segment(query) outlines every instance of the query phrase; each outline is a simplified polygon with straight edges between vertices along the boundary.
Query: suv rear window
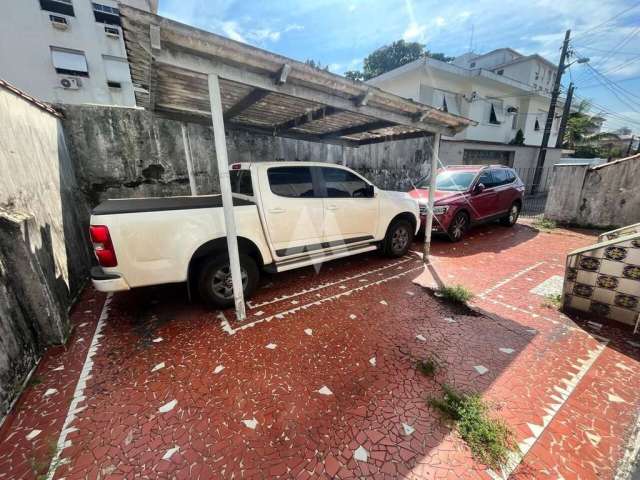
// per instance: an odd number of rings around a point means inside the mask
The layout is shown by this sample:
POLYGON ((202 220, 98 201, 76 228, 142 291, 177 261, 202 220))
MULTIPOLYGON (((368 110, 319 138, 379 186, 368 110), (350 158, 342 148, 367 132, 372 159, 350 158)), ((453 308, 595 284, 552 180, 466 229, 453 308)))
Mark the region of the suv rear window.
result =
POLYGON ((314 197, 314 191, 311 170, 309 167, 274 167, 268 169, 267 174, 271 191, 275 194, 280 196, 298 198, 307 198, 314 197))
POLYGON ((233 193, 245 195, 249 196, 253 196, 253 192, 251 174, 251 170, 230 170, 230 177, 231 189, 233 193))

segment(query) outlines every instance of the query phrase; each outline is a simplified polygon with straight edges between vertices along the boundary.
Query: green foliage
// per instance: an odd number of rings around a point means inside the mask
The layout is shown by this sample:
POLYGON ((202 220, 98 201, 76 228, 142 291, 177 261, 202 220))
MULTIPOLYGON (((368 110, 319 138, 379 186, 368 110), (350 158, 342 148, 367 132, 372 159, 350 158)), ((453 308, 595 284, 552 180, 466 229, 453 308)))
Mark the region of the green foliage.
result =
POLYGON ((327 65, 322 65, 321 61, 316 61, 312 59, 306 59, 304 63, 310 66, 319 70, 328 71, 329 71, 329 66, 327 65))
POLYGON ((541 230, 551 230, 556 228, 557 226, 556 222, 552 220, 542 217, 533 222, 533 226, 541 230))
POLYGON ((460 435, 468 445, 476 458, 485 464, 495 468, 505 464, 511 450, 515 449, 514 434, 504 422, 489 415, 489 408, 478 394, 460 394, 450 387, 443 385, 444 394, 442 399, 430 399, 429 404, 440 411, 446 416, 454 421, 460 435))
POLYGON ((399 40, 388 45, 378 48, 364 59, 362 72, 358 71, 347 71, 344 76, 353 80, 367 80, 397 68, 424 56, 447 62, 452 61, 454 57, 450 57, 442 53, 431 52, 425 49, 425 45, 415 42, 406 42, 403 40, 399 40))
POLYGON ((585 145, 583 146, 579 146, 575 147, 575 151, 574 156, 577 158, 600 158, 602 155, 602 153, 598 147, 591 145, 585 145))
POLYGON ((37 375, 33 375, 29 380, 26 386, 27 388, 34 387, 42 383, 42 379, 38 376, 37 375))
POLYGON ((525 139, 522 129, 518 129, 518 130, 514 138, 514 139, 511 140, 510 144, 513 145, 524 145, 525 139))
POLYGON ((545 295, 545 301, 543 304, 544 307, 555 309, 560 309, 562 305, 562 295, 560 294, 547 294, 549 295, 545 295))
POLYGON ((419 372, 426 376, 430 377, 434 376, 439 367, 435 359, 431 358, 426 359, 418 361, 416 367, 419 372))
POLYGON ((438 290, 438 291, 444 299, 455 303, 466 303, 474 297, 471 291, 465 287, 461 285, 455 285, 453 286, 445 286, 438 290))
POLYGON ((364 74, 360 71, 354 70, 350 70, 345 72, 344 76, 349 79, 356 81, 363 81, 364 79, 364 74))

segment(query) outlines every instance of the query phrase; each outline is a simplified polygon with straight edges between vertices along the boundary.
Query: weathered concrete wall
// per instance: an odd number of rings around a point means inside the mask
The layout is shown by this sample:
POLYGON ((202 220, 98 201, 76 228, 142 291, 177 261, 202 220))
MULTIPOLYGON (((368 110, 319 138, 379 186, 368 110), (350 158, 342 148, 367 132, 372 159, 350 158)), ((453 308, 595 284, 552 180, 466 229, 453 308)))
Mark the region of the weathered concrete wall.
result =
POLYGON ((588 166, 560 165, 555 167, 552 187, 544 215, 553 220, 579 225, 605 228, 620 227, 640 222, 640 154, 632 157, 593 167, 588 166))
POLYGON ((68 325, 67 312, 71 299, 83 284, 91 261, 88 240, 85 236, 88 206, 78 190, 73 167, 67 150, 60 120, 9 90, 0 87, 0 204, 2 211, 0 226, 0 258, 1 268, 0 295, 2 302, 0 315, 0 416, 10 400, 13 387, 24 377, 46 345, 63 341, 68 325))
POLYGON ((549 194, 545 208, 545 217, 560 223, 570 223, 575 221, 576 213, 580 204, 581 190, 589 165, 575 165, 559 165, 554 167, 549 194))
MULTIPOLYGON (((172 195, 187 195, 191 194, 181 123, 157 117, 148 112, 138 109, 96 106, 64 106, 65 118, 63 122, 70 150, 76 164, 79 184, 93 205, 108 198, 172 195)), ((429 167, 432 137, 378 144, 356 148, 344 147, 234 131, 229 131, 227 137, 228 156, 231 163, 283 160, 322 161, 345 164, 355 169, 382 188, 403 190, 410 186, 410 181, 421 177, 429 167)), ((198 194, 219 193, 212 128, 206 125, 188 123, 187 128, 188 146, 191 152, 194 178, 198 194)))

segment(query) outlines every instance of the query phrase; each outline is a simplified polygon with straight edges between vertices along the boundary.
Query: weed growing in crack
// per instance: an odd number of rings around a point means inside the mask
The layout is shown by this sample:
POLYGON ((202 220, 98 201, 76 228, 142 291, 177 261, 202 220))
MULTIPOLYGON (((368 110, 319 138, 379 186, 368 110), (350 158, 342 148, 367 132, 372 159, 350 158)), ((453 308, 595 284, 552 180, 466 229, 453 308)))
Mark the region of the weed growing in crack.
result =
POLYGON ((443 299, 454 303, 458 303, 465 304, 474 297, 471 291, 465 287, 461 285, 455 285, 453 286, 444 286, 437 291, 443 299))
POLYGON ((54 464, 54 460, 58 455, 59 451, 56 439, 52 437, 48 437, 46 441, 47 443, 47 450, 43 455, 38 457, 34 456, 29 457, 28 462, 35 476, 36 480, 45 480, 51 467, 57 468, 62 463, 62 459, 60 457, 54 464))
POLYGON ((544 307, 559 310, 562 306, 562 294, 549 294, 544 296, 545 300, 542 305, 544 307))
POLYGON ((533 222, 533 226, 538 229, 543 230, 552 230, 556 228, 557 226, 556 222, 552 220, 543 217, 533 222))
POLYGON ((489 416, 489 407, 478 394, 467 394, 458 392, 449 386, 443 385, 444 396, 440 399, 432 398, 428 403, 454 422, 461 436, 469 446, 473 455, 480 461, 489 466, 496 468, 505 464, 511 451, 515 449, 514 435, 510 428, 501 420, 489 416))
POLYGON ((424 375, 430 377, 434 376, 439 367, 438 363, 435 359, 431 358, 427 358, 423 360, 419 360, 416 365, 417 370, 424 375))

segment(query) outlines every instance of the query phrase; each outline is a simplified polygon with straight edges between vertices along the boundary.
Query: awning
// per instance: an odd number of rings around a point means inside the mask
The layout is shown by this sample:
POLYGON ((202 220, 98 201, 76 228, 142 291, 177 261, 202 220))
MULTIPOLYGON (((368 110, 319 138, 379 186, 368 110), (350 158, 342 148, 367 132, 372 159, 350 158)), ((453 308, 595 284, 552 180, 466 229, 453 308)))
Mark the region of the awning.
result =
POLYGON ((336 143, 354 146, 424 136, 424 132, 439 133, 451 136, 473 123, 469 119, 397 96, 361 82, 354 81, 285 57, 241 43, 146 12, 122 5, 121 11, 125 42, 138 105, 168 116, 195 121, 211 121, 207 76, 210 72, 219 76, 225 128, 250 130, 254 132, 326 143, 336 143))

